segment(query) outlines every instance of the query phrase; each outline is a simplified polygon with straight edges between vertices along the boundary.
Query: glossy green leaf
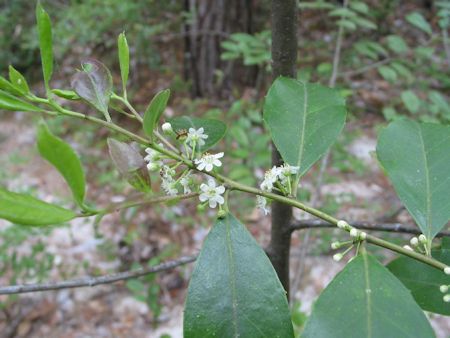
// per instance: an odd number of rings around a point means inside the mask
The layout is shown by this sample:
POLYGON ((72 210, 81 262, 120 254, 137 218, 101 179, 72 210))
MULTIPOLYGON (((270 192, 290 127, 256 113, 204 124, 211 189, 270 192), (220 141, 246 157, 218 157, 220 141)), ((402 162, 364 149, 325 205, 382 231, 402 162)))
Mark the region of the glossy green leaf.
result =
POLYGON ((135 188, 140 191, 147 192, 151 190, 150 177, 144 160, 139 151, 139 146, 135 144, 129 144, 110 138, 107 141, 110 156, 120 174, 135 188))
POLYGON ((30 92, 29 87, 26 80, 21 73, 17 71, 14 67, 10 65, 9 68, 9 77, 12 85, 16 87, 22 94, 27 94, 30 92))
POLYGON ((406 20, 411 24, 417 28, 431 35, 432 34, 432 30, 430 25, 420 12, 412 12, 406 16, 406 20))
POLYGON ((23 101, 16 97, 4 91, 0 90, 0 109, 2 109, 10 111, 22 111, 37 112, 41 111, 41 109, 27 102, 23 101))
POLYGON ((127 41, 124 33, 121 33, 118 38, 118 46, 119 60, 121 75, 123 91, 124 95, 126 95, 126 85, 128 80, 129 72, 129 49, 127 41))
POLYGON ((59 171, 71 189, 74 199, 78 205, 83 206, 83 204, 85 193, 85 175, 80 161, 74 150, 69 145, 59 138, 53 135, 45 123, 41 122, 39 125, 37 135, 37 144, 39 153, 59 171))
POLYGON ((235 337, 254 337, 289 338, 293 337, 293 330, 285 292, 267 256, 247 230, 239 221, 229 214, 223 219, 218 219, 206 239, 196 264, 189 286, 184 315, 184 338, 235 337))
MULTIPOLYGON (((388 264, 387 268, 410 290, 412 295, 416 301, 424 310, 445 315, 450 316, 450 303, 444 302, 443 299, 444 294, 439 289, 441 285, 450 285, 450 276, 437 269, 413 259, 409 258, 405 256, 401 256, 388 264)), ((442 248, 438 250, 432 250, 432 257, 450 266, 450 239, 444 237, 442 248)))
POLYGON ((410 90, 406 90, 401 93, 401 98, 403 103, 410 113, 414 114, 418 112, 420 108, 420 99, 416 96, 414 92, 410 90))
POLYGON ((82 62, 82 70, 78 71, 73 77, 71 83, 73 89, 80 97, 99 111, 103 113, 107 121, 111 120, 109 115, 108 108, 113 84, 111 74, 107 67, 100 62, 99 61, 90 59, 82 62))
POLYGON ((450 189, 449 171, 450 165, 450 127, 431 123, 419 123, 408 120, 399 120, 392 123, 379 134, 377 149, 377 155, 380 162, 386 171, 399 197, 422 231, 430 240, 443 228, 450 218, 450 200, 448 196, 450 189))
POLYGON ((0 187, 0 218, 21 225, 52 225, 62 223, 70 220, 76 217, 75 212, 45 202, 37 199, 29 195, 16 193, 8 191, 0 187))
POLYGON ((36 9, 36 16, 38 29, 40 50, 43 73, 44 81, 46 89, 49 90, 49 82, 51 78, 53 70, 53 62, 52 39, 52 33, 51 22, 50 18, 48 14, 43 8, 39 2, 38 3, 36 9))
POLYGON ((170 89, 166 89, 161 91, 156 94, 148 106, 145 112, 143 122, 143 127, 144 131, 149 137, 153 137, 153 132, 161 116, 165 110, 167 106, 168 101, 170 97, 170 89))
POLYGON ((11 83, 6 79, 4 77, 0 76, 0 90, 5 91, 15 96, 24 96, 22 92, 22 91, 17 88, 11 83))
POLYGON ((79 100, 81 99, 79 95, 74 91, 70 90, 52 89, 51 92, 57 96, 68 100, 79 100))
POLYGON ((434 337, 433 331, 423 312, 414 300, 409 292, 400 281, 374 258, 364 253, 352 260, 333 280, 321 294, 315 304, 311 315, 307 321, 302 338, 334 338, 367 337, 379 338, 390 337, 419 337, 423 338, 434 337))
POLYGON ((169 120, 171 124, 174 131, 177 132, 184 130, 188 131, 190 127, 191 128, 198 129, 202 127, 204 128, 204 133, 209 137, 203 141, 206 143, 198 149, 202 152, 207 150, 213 146, 223 138, 225 134, 227 129, 226 125, 222 122, 218 120, 210 119, 197 118, 186 116, 181 117, 177 117, 169 120))
POLYGON ((327 150, 336 139, 344 126, 346 115, 345 100, 341 97, 338 91, 316 84, 311 84, 292 79, 280 77, 273 83, 266 97, 264 108, 264 118, 271 132, 272 138, 284 161, 294 166, 300 166, 300 176, 304 174, 327 150))

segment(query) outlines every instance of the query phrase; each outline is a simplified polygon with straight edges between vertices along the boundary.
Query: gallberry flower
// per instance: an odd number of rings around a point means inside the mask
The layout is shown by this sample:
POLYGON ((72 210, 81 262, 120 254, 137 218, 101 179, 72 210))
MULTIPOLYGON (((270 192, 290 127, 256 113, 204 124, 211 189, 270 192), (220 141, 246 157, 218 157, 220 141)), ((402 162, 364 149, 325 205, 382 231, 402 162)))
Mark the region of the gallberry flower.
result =
POLYGON ((273 188, 274 183, 276 182, 279 176, 280 172, 280 168, 279 168, 275 166, 273 168, 267 171, 266 171, 263 182, 261 183, 260 188, 265 191, 271 192, 273 188))
POLYGON ((168 122, 167 122, 162 125, 162 130, 165 134, 169 134, 173 133, 173 130, 171 124, 168 122))
POLYGON ((205 142, 204 140, 208 138, 208 135, 204 134, 204 129, 205 128, 201 127, 199 129, 189 128, 189 129, 186 141, 191 147, 194 147, 194 145, 202 146, 206 143, 205 142))
POLYGON ((200 186, 201 193, 199 197, 200 201, 204 202, 208 201, 210 208, 214 208, 218 205, 217 204, 221 205, 224 203, 224 199, 221 195, 225 192, 225 188, 223 185, 217 186, 216 187, 216 183, 214 179, 210 178, 207 183, 208 184, 202 183, 200 186))
POLYGON ((219 167, 222 165, 221 161, 218 159, 223 157, 225 153, 221 152, 217 154, 205 154, 202 158, 198 159, 195 160, 195 164, 197 165, 197 169, 200 170, 204 170, 208 172, 212 171, 214 166, 219 167))
POLYGON ((166 194, 170 196, 176 196, 178 193, 178 191, 176 187, 176 183, 171 176, 166 176, 162 178, 162 185, 161 185, 166 194))
POLYGON ((184 194, 188 194, 192 192, 191 188, 190 187, 191 182, 192 184, 192 179, 190 174, 187 174, 187 175, 182 178, 181 177, 180 184, 182 185, 184 192, 184 194))
POLYGON ((258 195, 256 196, 257 200, 257 204, 256 204, 258 208, 262 210, 264 213, 264 215, 266 215, 270 213, 270 209, 267 208, 267 199, 265 197, 258 195))
POLYGON ((290 166, 289 164, 285 163, 283 166, 279 167, 279 172, 278 172, 281 183, 286 184, 288 180, 289 180, 291 175, 296 175, 299 171, 300 167, 296 166, 290 166))
MULTIPOLYGON (((163 165, 163 163, 161 159, 161 154, 157 151, 153 149, 149 148, 146 148, 145 151, 147 154, 144 158, 144 159, 147 163, 147 167, 149 171, 156 171, 160 169, 163 165)), ((162 143, 158 145, 162 147, 162 143)))

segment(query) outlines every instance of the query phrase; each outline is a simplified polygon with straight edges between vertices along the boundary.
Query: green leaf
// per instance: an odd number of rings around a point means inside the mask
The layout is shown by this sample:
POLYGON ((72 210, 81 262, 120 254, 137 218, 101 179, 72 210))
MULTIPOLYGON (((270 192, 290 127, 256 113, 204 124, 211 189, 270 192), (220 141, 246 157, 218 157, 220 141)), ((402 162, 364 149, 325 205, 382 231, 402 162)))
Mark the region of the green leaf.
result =
POLYGON ((351 1, 349 4, 350 8, 361 13, 366 14, 369 12, 369 8, 367 4, 363 2, 359 1, 351 1))
POLYGON ((45 202, 37 199, 29 195, 16 193, 8 191, 0 187, 0 218, 21 225, 52 225, 62 223, 70 220, 76 217, 75 212, 45 202))
POLYGON ((184 338, 200 337, 204 338, 215 337, 272 337, 286 338, 293 337, 293 330, 285 292, 267 256, 247 230, 239 221, 229 214, 223 219, 218 219, 206 239, 195 267, 189 286, 184 315, 184 338))
POLYGON ((166 89, 159 92, 155 95, 145 111, 143 122, 143 128, 145 133, 152 139, 154 129, 155 129, 158 122, 161 116, 165 110, 170 96, 170 89, 166 89))
POLYGON ((374 337, 419 337, 424 338, 435 337, 432 329, 423 312, 415 302, 408 290, 403 286, 401 282, 374 258, 364 253, 352 260, 333 280, 321 294, 315 304, 302 334, 302 338, 316 337, 325 338, 374 337))
POLYGON ((119 173, 135 188, 140 191, 147 192, 151 190, 150 177, 143 158, 139 152, 139 146, 134 144, 129 144, 110 138, 107 141, 110 155, 119 173))
POLYGON ((198 118, 186 116, 181 117, 177 117, 169 120, 171 124, 174 131, 177 132, 183 130, 187 131, 191 128, 198 129, 202 127, 204 128, 204 133, 209 137, 203 141, 206 143, 198 149, 202 152, 207 150, 213 146, 222 139, 225 135, 227 128, 225 124, 219 120, 198 118))
POLYGON ((406 90, 401 93, 401 98, 403 103, 409 111, 413 114, 417 113, 419 111, 420 107, 420 99, 416 96, 414 92, 410 90, 406 90))
POLYGON ((109 103, 112 92, 112 78, 108 68, 99 61, 90 59, 82 62, 82 70, 77 72, 73 77, 71 81, 71 85, 74 90, 80 97, 99 111, 103 113, 107 121, 111 121, 108 110, 109 103))
POLYGON ((43 110, 27 102, 23 101, 12 95, 4 91, 0 90, 0 109, 2 109, 10 111, 21 111, 38 112, 43 110))
POLYGON ((285 162, 293 166, 300 166, 300 177, 327 151, 344 127, 346 115, 345 100, 340 96, 338 91, 316 84, 305 83, 292 79, 280 77, 272 85, 266 97, 264 108, 264 118, 271 132, 273 141, 285 162))
POLYGON ((357 29, 356 24, 349 20, 343 19, 337 21, 337 25, 349 30, 353 31, 357 29))
POLYGON ((412 12, 406 16, 406 20, 411 24, 417 28, 431 35, 432 31, 431 27, 427 21, 420 12, 412 12))
POLYGON ((9 68, 9 77, 12 85, 13 85, 23 94, 27 94, 30 92, 29 87, 26 80, 21 73, 17 71, 14 67, 10 65, 9 68))
POLYGON ((37 144, 39 152, 43 158, 49 162, 61 173, 72 192, 74 199, 79 206, 83 207, 83 203, 85 194, 85 178, 83 169, 80 161, 74 150, 69 145, 59 138, 53 135, 44 122, 39 123, 37 135, 37 144))
POLYGON ((121 33, 118 38, 118 45, 119 59, 121 74, 123 90, 124 95, 126 95, 126 85, 128 80, 129 70, 129 49, 125 34, 121 33))
POLYGON ((409 48, 405 41, 401 36, 395 35, 391 35, 387 37, 387 44, 389 48, 390 49, 394 52, 400 54, 407 52, 409 48))
MULTIPOLYGON (((424 310, 445 315, 450 316, 450 304, 443 301, 444 294, 439 289, 441 285, 450 285, 450 277, 441 271, 429 266, 414 259, 403 256, 394 260, 387 265, 387 268, 410 290, 412 295, 416 301, 424 310)), ((439 250, 433 250, 432 253, 433 258, 450 266, 450 247, 443 247, 439 250)))
POLYGON ((79 100, 81 99, 79 95, 75 92, 71 90, 52 89, 51 92, 57 96, 68 100, 79 100))
POLYGON ((4 77, 0 76, 0 89, 16 96, 24 96, 22 92, 22 91, 17 88, 11 83, 6 79, 4 77))
POLYGON ((383 66, 378 67, 377 69, 379 73, 385 80, 390 82, 392 83, 396 81, 397 79, 397 74, 395 70, 392 67, 383 65, 383 66))
POLYGON ((47 91, 49 91, 49 82, 51 78, 53 70, 53 63, 52 40, 52 31, 50 17, 38 1, 36 9, 36 17, 38 29, 40 50, 43 73, 44 81, 47 91))
POLYGON ((355 23, 357 25, 363 28, 369 29, 374 30, 372 29, 377 29, 377 25, 371 21, 367 19, 361 17, 355 16, 357 17, 350 17, 349 19, 355 23))
POLYGON ((414 79, 414 77, 410 70, 400 62, 392 62, 390 66, 401 76, 403 76, 408 82, 412 82, 414 79))
POLYGON ((450 190, 450 182, 447 169, 450 168, 450 127, 431 123, 419 123, 408 120, 399 120, 392 123, 380 133, 377 148, 377 155, 380 162, 386 171, 399 197, 418 225, 427 238, 431 240, 444 226, 450 218, 450 200, 447 195, 450 190))

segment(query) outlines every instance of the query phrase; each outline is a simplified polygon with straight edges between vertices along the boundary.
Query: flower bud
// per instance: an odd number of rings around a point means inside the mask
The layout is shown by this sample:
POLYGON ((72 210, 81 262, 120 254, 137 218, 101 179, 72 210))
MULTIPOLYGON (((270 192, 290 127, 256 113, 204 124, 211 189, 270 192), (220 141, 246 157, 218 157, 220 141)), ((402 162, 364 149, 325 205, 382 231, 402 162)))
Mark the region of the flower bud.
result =
POLYGON ((413 237, 412 239, 411 237, 410 244, 414 247, 418 246, 419 242, 419 241, 417 237, 413 237))
POLYGON ((203 212, 205 210, 206 206, 206 204, 201 204, 197 205, 197 211, 199 212, 203 212))
POLYGON ((337 262, 338 262, 343 258, 343 254, 342 253, 338 253, 334 255, 333 256, 333 260, 337 262))
POLYGON ((341 228, 342 229, 347 229, 351 226, 346 222, 347 221, 341 220, 337 222, 337 227, 341 228))
POLYGON ((446 293, 447 293, 449 289, 448 285, 441 285, 439 289, 441 291, 439 292, 446 293))
POLYGON ((148 170, 152 172, 157 171, 161 168, 160 167, 158 163, 152 162, 148 164, 147 165, 148 170))
POLYGON ((331 248, 334 250, 339 249, 341 245, 341 243, 339 242, 332 242, 331 244, 331 248))
POLYGON ((352 228, 350 231, 350 236, 356 238, 358 237, 359 232, 356 228, 352 228))
POLYGON ((403 248, 411 251, 415 251, 408 245, 404 245, 403 248))
POLYGON ((443 301, 448 303, 449 301, 450 303, 450 294, 446 294, 443 298, 443 301))
POLYGON ((418 239, 421 244, 425 244, 427 243, 427 239, 425 235, 421 234, 422 235, 419 235, 418 239))
POLYGON ((444 268, 444 272, 446 275, 450 275, 450 266, 449 268, 448 266, 444 268))
POLYGON ((361 240, 365 240, 367 237, 367 233, 365 232, 360 232, 359 237, 361 240))
POLYGON ((219 219, 221 219, 225 218, 225 217, 227 213, 225 210, 222 209, 218 211, 218 215, 217 213, 219 219))
POLYGON ((172 134, 173 132, 173 131, 172 127, 170 123, 167 122, 162 125, 162 131, 166 134, 172 134))

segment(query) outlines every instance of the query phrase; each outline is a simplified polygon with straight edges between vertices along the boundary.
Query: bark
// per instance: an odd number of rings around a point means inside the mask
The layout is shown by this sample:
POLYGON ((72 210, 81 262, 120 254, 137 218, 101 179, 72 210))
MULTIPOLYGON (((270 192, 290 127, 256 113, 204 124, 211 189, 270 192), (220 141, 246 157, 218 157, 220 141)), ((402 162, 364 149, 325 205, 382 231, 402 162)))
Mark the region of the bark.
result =
MULTIPOLYGON (((272 54, 273 78, 275 79, 280 75, 288 77, 295 77, 296 71, 297 49, 297 4, 296 0, 272 0, 272 54)), ((274 202, 272 205, 272 216, 271 239, 270 245, 268 251, 271 261, 285 290, 289 295, 289 261, 291 234, 291 230, 290 226, 292 215, 292 208, 282 203, 274 202)), ((283 162, 280 155, 272 143, 272 164, 279 166, 283 162)))

